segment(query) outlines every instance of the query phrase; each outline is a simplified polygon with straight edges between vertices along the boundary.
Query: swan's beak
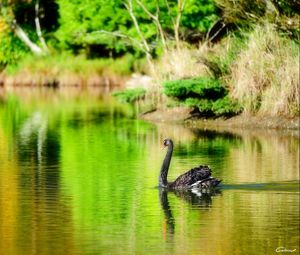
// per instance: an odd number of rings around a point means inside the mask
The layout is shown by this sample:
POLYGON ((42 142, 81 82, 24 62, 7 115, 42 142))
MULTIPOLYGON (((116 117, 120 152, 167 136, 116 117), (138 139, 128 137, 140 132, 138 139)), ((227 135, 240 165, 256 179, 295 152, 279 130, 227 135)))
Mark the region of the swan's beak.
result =
POLYGON ((166 146, 163 144, 161 146, 162 151, 164 149, 165 149, 166 146))

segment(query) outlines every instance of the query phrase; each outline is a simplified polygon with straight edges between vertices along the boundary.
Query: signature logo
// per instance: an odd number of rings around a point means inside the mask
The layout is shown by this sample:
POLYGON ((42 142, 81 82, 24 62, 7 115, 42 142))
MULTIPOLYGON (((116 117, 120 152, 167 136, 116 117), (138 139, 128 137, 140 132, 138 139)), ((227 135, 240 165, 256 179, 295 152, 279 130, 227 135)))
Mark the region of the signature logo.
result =
POLYGON ((291 253, 296 251, 296 249, 288 249, 284 247, 277 247, 275 251, 278 253, 289 252, 291 253))

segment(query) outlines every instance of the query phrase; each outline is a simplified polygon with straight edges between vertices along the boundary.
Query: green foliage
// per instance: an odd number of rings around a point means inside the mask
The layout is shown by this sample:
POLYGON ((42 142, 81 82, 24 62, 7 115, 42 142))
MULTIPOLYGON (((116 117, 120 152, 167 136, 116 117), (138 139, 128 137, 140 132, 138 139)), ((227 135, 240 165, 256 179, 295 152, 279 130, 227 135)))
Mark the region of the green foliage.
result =
POLYGON ((121 91, 117 91, 113 93, 113 97, 114 96, 119 100, 122 102, 132 103, 140 99, 144 98, 145 94, 146 94, 146 90, 142 88, 138 88, 134 89, 128 89, 121 91))
POLYGON ((104 45, 109 49, 116 48, 117 52, 125 47, 118 38, 111 37, 105 34, 97 33, 91 33, 96 31, 105 30, 109 32, 118 31, 123 31, 130 19, 124 6, 121 1, 107 1, 103 0, 86 2, 74 0, 58 0, 57 2, 59 6, 60 20, 60 26, 56 34, 58 40, 64 48, 70 48, 74 50, 78 49, 88 49, 88 46, 93 44, 104 45))
POLYGON ((198 78, 170 81, 164 83, 164 93, 168 96, 175 97, 181 99, 185 99, 190 97, 193 98, 205 98, 216 99, 221 97, 225 95, 225 88, 220 84, 219 80, 208 77, 198 77, 198 78))
POLYGON ((16 64, 18 61, 20 59, 26 55, 28 51, 24 44, 17 38, 12 35, 14 34, 10 33, 2 32, 0 30, 0 70, 4 67, 9 64, 16 64))
POLYGON ((241 113, 242 109, 242 108, 236 101, 232 100, 229 96, 225 96, 224 98, 221 98, 212 103, 212 108, 211 108, 215 116, 230 116, 235 115, 241 113))
POLYGON ((207 116, 217 116, 215 117, 224 116, 229 117, 240 113, 242 110, 241 106, 236 102, 229 98, 229 96, 224 97, 216 100, 216 101, 209 99, 207 99, 187 98, 184 102, 186 106, 197 108, 201 114, 205 114, 207 116))
POLYGON ((207 77, 198 77, 198 78, 165 82, 164 85, 165 90, 164 91, 166 95, 176 98, 187 106, 195 108, 201 115, 210 116, 232 116, 237 114, 241 112, 241 107, 235 102, 227 95, 227 91, 221 84, 219 80, 207 77))
MULTIPOLYGON (((128 50, 136 53, 141 52, 139 45, 141 39, 132 20, 128 11, 125 6, 124 1, 119 0, 115 1, 102 0, 94 1, 62 0, 56 0, 59 6, 60 20, 60 26, 56 34, 56 36, 62 47, 75 51, 83 51, 89 54, 116 55, 121 54, 128 50)), ((182 14, 180 34, 187 38, 191 32, 204 35, 213 23, 218 19, 217 15, 218 11, 213 1, 195 0, 189 0, 186 4, 182 14)), ((168 1, 169 9, 164 0, 156 1, 146 1, 142 1, 145 6, 152 14, 156 14, 159 7, 159 20, 163 29, 169 38, 174 37, 174 31, 173 22, 176 18, 178 13, 178 8, 177 1, 168 1)), ((159 53, 160 43, 157 28, 153 21, 141 7, 133 0, 133 12, 138 22, 141 32, 150 45, 151 44, 156 54, 159 53)))
POLYGON ((186 105, 190 107, 194 107, 198 109, 201 113, 209 114, 212 113, 212 109, 213 101, 209 99, 202 99, 192 98, 188 98, 184 101, 185 105, 186 105))
MULTIPOLYGON (((183 14, 181 23, 183 27, 183 29, 196 30, 200 32, 205 34, 214 22, 218 19, 219 11, 215 4, 215 2, 210 0, 209 1, 205 0, 189 0, 191 1, 186 1, 186 3, 183 14)), ((175 6, 177 1, 175 1, 174 0, 175 6)))
MULTIPOLYGON (((0 1, 0 70, 7 65, 14 65, 27 55, 30 52, 28 46, 21 40, 17 36, 15 29, 15 21, 32 42, 38 44, 38 38, 35 20, 35 5, 36 1, 0 1)), ((58 19, 57 12, 57 6, 54 0, 48 0, 46 1, 39 1, 39 21, 42 34, 46 40, 49 38, 49 33, 57 28, 57 23, 58 19)))
MULTIPOLYGON (((144 54, 144 49, 141 49, 141 38, 127 9, 123 0, 110 1, 106 0, 89 1, 75 0, 49 0, 45 1, 40 1, 40 12, 39 19, 41 26, 43 36, 52 50, 65 51, 67 50, 76 55, 85 55, 89 58, 108 57, 119 57, 128 53, 139 57, 144 54)), ((183 12, 181 14, 181 20, 179 30, 180 37, 189 40, 192 34, 200 34, 203 38, 205 34, 211 26, 218 18, 218 12, 213 0, 191 0, 186 2, 183 12)), ((1 16, 5 12, 6 23, 9 24, 15 19, 32 41, 38 44, 38 38, 35 25, 35 1, 5 1, 1 6, 1 16)), ((151 14, 157 15, 166 37, 172 41, 174 37, 174 23, 179 13, 177 1, 173 0, 166 1, 162 0, 156 1, 142 0, 143 4, 151 14)), ((132 4, 134 16, 136 17, 140 30, 150 46, 153 56, 161 55, 162 48, 158 30, 156 24, 135 0, 132 4)), ((14 47, 14 53, 6 49, 1 45, 0 54, 8 56, 2 56, 1 63, 14 63, 24 52, 23 47, 14 47)), ((2 40, 5 45, 11 44, 2 40)), ((1 32, 1 19, 0 21, 0 34, 1 32)), ((11 26, 9 31, 13 31, 11 26)))

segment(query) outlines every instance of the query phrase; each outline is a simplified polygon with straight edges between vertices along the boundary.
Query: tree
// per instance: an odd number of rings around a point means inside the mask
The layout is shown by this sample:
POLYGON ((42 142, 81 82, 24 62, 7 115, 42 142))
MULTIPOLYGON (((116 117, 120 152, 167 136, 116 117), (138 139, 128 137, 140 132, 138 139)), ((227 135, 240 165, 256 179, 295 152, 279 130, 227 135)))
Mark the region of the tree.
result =
POLYGON ((209 28, 218 18, 218 11, 212 0, 159 0, 155 1, 145 0, 120 0, 110 1, 106 0, 88 1, 83 2, 79 0, 56 0, 59 6, 60 20, 60 27, 56 33, 57 38, 61 43, 62 47, 78 52, 84 52, 89 55, 102 55, 115 56, 119 54, 124 54, 129 51, 135 54, 143 53, 149 56, 154 56, 175 42, 176 46, 179 47, 180 41, 185 39, 190 40, 190 37, 195 40, 194 34, 200 35, 196 38, 204 37, 209 28))
POLYGON ((12 5, 10 4, 6 4, 0 3, 1 13, 1 15, 4 19, 8 26, 24 44, 31 50, 34 54, 39 55, 43 53, 43 50, 38 45, 31 41, 26 32, 20 27, 15 18, 13 11, 12 5))
POLYGON ((47 54, 48 48, 46 41, 43 35, 43 28, 41 20, 41 16, 43 15, 42 23, 48 26, 48 31, 54 28, 49 28, 49 26, 53 26, 55 23, 57 18, 56 11, 56 5, 54 0, 45 0, 41 2, 41 4, 39 0, 34 0, 24 1, 20 0, 8 1, 7 0, 0 3, 0 13, 1 19, 6 25, 12 33, 22 41, 24 45, 30 49, 30 51, 37 55, 47 54), (54 22, 47 22, 50 20, 47 11, 52 13, 52 20, 54 17, 54 22), (48 20, 45 22, 46 18, 48 20))

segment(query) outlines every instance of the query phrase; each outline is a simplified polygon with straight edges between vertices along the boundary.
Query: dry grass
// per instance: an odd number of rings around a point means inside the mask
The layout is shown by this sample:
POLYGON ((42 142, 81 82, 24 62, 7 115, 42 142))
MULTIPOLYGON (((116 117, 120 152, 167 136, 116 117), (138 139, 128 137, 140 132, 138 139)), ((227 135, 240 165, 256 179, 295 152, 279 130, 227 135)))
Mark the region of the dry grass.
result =
MULTIPOLYGON (((229 90, 229 95, 238 100, 245 113, 270 116, 274 116, 283 115, 288 117, 299 115, 299 106, 300 102, 299 93, 299 45, 294 41, 285 36, 281 36, 278 31, 274 26, 266 22, 266 24, 258 25, 250 32, 240 35, 234 35, 228 36, 217 44, 202 43, 197 49, 195 48, 182 47, 180 50, 174 49, 167 51, 154 65, 154 69, 153 80, 156 85, 156 89, 162 94, 162 89, 160 85, 169 80, 174 80, 195 77, 216 75, 211 68, 206 65, 201 59, 207 59, 218 68, 218 77, 229 90)), ((160 101, 162 105, 166 104, 166 98, 162 96, 160 101)))
POLYGON ((210 74, 208 67, 203 64, 199 62, 199 57, 206 54, 209 49, 208 44, 203 44, 197 49, 190 49, 183 47, 178 50, 175 48, 168 51, 155 63, 155 77, 159 83, 169 80, 174 80, 178 79, 189 78, 199 76, 206 76, 210 74))
POLYGON ((299 46, 291 40, 279 36, 274 27, 269 24, 256 27, 249 38, 247 48, 241 52, 231 69, 231 77, 228 82, 231 88, 232 95, 239 100, 244 107, 245 112, 250 113, 256 113, 270 115, 299 115, 299 46))

